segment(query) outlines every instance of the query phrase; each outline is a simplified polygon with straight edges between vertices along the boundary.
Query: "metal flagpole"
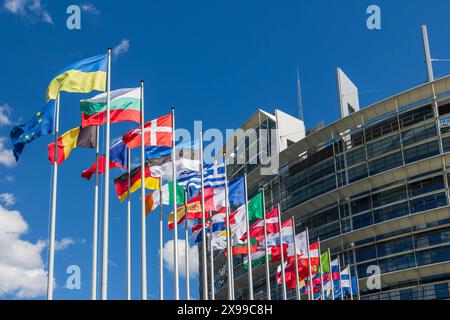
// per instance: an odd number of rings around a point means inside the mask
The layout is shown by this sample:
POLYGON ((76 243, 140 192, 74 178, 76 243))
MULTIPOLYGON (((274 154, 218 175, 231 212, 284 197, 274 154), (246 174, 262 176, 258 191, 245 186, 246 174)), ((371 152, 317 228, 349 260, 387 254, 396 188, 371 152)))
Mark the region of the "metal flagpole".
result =
POLYGON ((427 72, 427 78, 428 82, 430 82, 434 81, 433 65, 432 64, 433 59, 431 57, 429 41, 427 28, 426 24, 421 26, 424 50, 426 62, 427 72))
POLYGON ((199 147, 200 159, 200 165, 201 187, 201 203, 202 225, 202 271, 203 299, 208 301, 208 291, 207 268, 207 247, 206 238, 205 219, 204 192, 204 182, 203 159, 203 132, 204 131, 200 130, 200 138, 199 142, 200 148, 199 147))
POLYGON ((320 238, 318 238, 318 252, 319 260, 320 272, 321 290, 321 299, 323 300, 325 299, 324 290, 323 274, 323 270, 321 258, 321 251, 320 242, 320 238))
POLYGON ((360 290, 359 283, 359 279, 357 267, 355 264, 355 275, 356 279, 357 291, 357 299, 360 300, 361 300, 360 290))
POLYGON ((342 285, 341 272, 340 261, 340 257, 338 256, 339 278, 339 282, 340 290, 341 300, 344 300, 343 291, 342 285))
POLYGON ((330 249, 328 249, 328 253, 330 269, 330 273, 331 289, 332 294, 331 292, 332 301, 333 300, 335 300, 334 291, 334 285, 332 268, 331 261, 331 256, 330 249))
POLYGON ((251 249, 250 226, 248 207, 248 202, 247 181, 247 174, 245 171, 244 176, 244 186, 245 200, 246 222, 247 244, 248 269, 248 278, 249 296, 249 300, 254 300, 253 284, 252 265, 251 249))
POLYGON ((174 237, 174 299, 179 301, 179 277, 178 254, 178 216, 177 205, 176 188, 177 184, 176 179, 176 148, 175 143, 176 139, 175 134, 175 108, 172 108, 172 125, 173 123, 172 132, 172 170, 173 194, 172 198, 173 202, 174 237))
POLYGON ((266 216, 265 201, 264 189, 262 188, 261 187, 260 191, 262 194, 263 217, 264 221, 264 234, 265 254, 266 278, 266 288, 267 300, 271 301, 271 295, 270 274, 270 264, 268 251, 267 230, 266 216))
POLYGON ((107 78, 107 91, 106 118, 105 150, 104 196, 103 229, 102 258, 102 277, 101 300, 107 300, 108 262, 109 233, 109 175, 110 163, 109 165, 110 157, 110 102, 111 58, 111 48, 108 48, 107 78))
POLYGON ((144 81, 141 81, 141 260, 141 295, 142 300, 147 300, 147 277, 146 238, 146 224, 145 201, 145 138, 144 131, 145 127, 144 104, 144 81))
POLYGON ((99 184, 99 164, 98 162, 100 154, 99 146, 100 142, 100 126, 96 126, 96 164, 95 175, 94 198, 94 204, 93 227, 93 239, 92 268, 91 291, 91 300, 97 300, 97 272, 98 268, 97 266, 98 252, 97 254, 98 246, 98 206, 99 184))
POLYGON ((307 243, 308 257, 308 262, 309 276, 310 280, 309 287, 310 295, 309 293, 310 299, 310 300, 314 300, 314 290, 312 273, 311 258, 310 249, 309 234, 309 230, 307 227, 306 232, 307 243))
POLYGON ((232 257, 231 238, 231 232, 229 214, 230 216, 230 210, 228 190, 228 182, 227 171, 226 156, 223 152, 224 171, 225 181, 225 198, 226 220, 226 233, 227 253, 227 257, 228 291, 228 300, 234 300, 233 293, 234 293, 233 286, 234 281, 233 272, 233 261, 232 257))
POLYGON ((190 300, 190 280, 189 259, 189 238, 188 217, 188 213, 187 196, 187 192, 185 189, 184 194, 184 198, 185 218, 185 260, 186 280, 186 300, 190 300))
POLYGON ((159 204, 160 208, 159 227, 159 273, 160 295, 160 300, 164 300, 164 290, 163 269, 163 200, 162 195, 163 197, 163 191, 162 180, 160 177, 159 182, 159 195, 160 199, 159 204))
POLYGON ((213 233, 212 216, 212 212, 210 211, 211 224, 210 227, 210 270, 211 274, 210 276, 211 296, 211 300, 215 300, 215 293, 214 274, 214 259, 213 240, 213 233))
POLYGON ((281 213, 281 208, 279 203, 278 206, 278 216, 279 236, 280 246, 281 262, 281 266, 282 284, 282 288, 283 300, 287 300, 287 296, 286 281, 285 275, 284 256, 283 247, 282 232, 281 213))
POLYGON ((298 267, 297 250, 296 237, 295 228, 295 218, 293 217, 291 217, 292 221, 293 240, 294 252, 295 270, 296 288, 296 292, 297 300, 301 300, 300 288, 299 283, 299 279, 298 267))
POLYGON ((350 290, 351 300, 354 300, 353 289, 352 285, 352 281, 351 270, 350 265, 348 265, 349 275, 349 282, 350 290))
POLYGON ((126 292, 127 300, 131 300, 131 193, 130 195, 131 181, 130 175, 131 171, 131 149, 127 149, 127 170, 128 174, 127 181, 128 192, 127 199, 127 241, 126 239, 127 248, 126 252, 127 256, 127 263, 126 267, 127 273, 127 287, 126 292))
POLYGON ((47 300, 53 300, 54 274, 54 265, 55 243, 56 212, 57 190, 57 180, 58 158, 58 148, 59 122, 59 109, 60 97, 59 92, 55 102, 55 122, 54 127, 55 149, 54 160, 53 165, 52 188, 51 211, 50 231, 49 248, 48 275, 47 284, 47 300))

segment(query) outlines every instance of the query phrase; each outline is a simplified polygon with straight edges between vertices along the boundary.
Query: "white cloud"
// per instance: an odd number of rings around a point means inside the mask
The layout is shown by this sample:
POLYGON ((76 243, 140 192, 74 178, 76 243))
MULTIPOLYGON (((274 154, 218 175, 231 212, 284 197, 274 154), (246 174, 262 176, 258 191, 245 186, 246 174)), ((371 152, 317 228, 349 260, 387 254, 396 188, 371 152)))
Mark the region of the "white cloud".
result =
MULTIPOLYGON (((174 268, 174 241, 170 240, 165 243, 163 250, 163 259, 165 268, 173 272, 174 268)), ((199 272, 198 249, 196 245, 189 247, 189 264, 190 278, 198 277, 199 272)), ((185 260, 185 240, 178 240, 178 259, 179 273, 181 277, 186 277, 185 260)))
POLYGON ((16 15, 29 22, 42 21, 50 24, 54 24, 52 18, 44 6, 42 5, 41 0, 4 0, 3 4, 3 8, 8 12, 12 14, 16 15))
POLYGON ((16 199, 14 194, 10 193, 3 193, 1 194, 0 195, 0 202, 3 202, 5 206, 10 206, 15 204, 16 203, 16 199))
POLYGON ((81 9, 85 12, 89 14, 95 15, 98 16, 100 15, 101 11, 95 7, 92 3, 86 2, 81 5, 81 9))
POLYGON ((56 240, 55 243, 55 251, 60 251, 64 250, 73 245, 76 244, 76 240, 72 238, 67 237, 60 240, 56 240))
POLYGON ((12 124, 11 116, 12 110, 7 104, 2 104, 4 105, 0 105, 0 127, 10 125, 12 124))
POLYGON ((112 49, 113 58, 116 59, 121 55, 122 55, 128 52, 130 45, 130 41, 127 39, 123 39, 119 44, 112 49))
POLYGON ((6 148, 5 145, 7 138, 5 137, 0 137, 0 165, 2 165, 8 167, 14 167, 16 164, 15 158, 14 158, 12 150, 6 148))
POLYGON ((0 296, 10 295, 16 298, 34 298, 44 295, 47 281, 47 273, 44 268, 44 263, 42 257, 42 252, 46 246, 44 241, 39 241, 35 243, 21 239, 22 236, 28 232, 28 224, 23 218, 20 212, 7 209, 0 205, 0 296))

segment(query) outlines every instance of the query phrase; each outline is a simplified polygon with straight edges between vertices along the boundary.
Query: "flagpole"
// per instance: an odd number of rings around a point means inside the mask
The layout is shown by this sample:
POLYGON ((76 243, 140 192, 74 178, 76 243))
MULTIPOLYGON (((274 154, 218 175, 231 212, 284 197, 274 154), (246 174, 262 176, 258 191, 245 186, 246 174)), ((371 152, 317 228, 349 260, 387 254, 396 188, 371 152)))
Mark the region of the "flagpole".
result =
POLYGON ((271 295, 270 274, 270 262, 268 256, 268 251, 267 230, 266 216, 265 201, 265 197, 264 190, 265 189, 261 188, 260 191, 262 194, 263 217, 264 219, 264 229, 265 257, 266 277, 266 288, 267 300, 270 301, 271 299, 271 295))
POLYGON ((212 213, 210 210, 210 216, 211 220, 210 225, 210 268, 211 274, 210 278, 211 288, 211 300, 215 300, 215 293, 214 274, 214 260, 213 241, 213 230, 212 217, 212 213))
POLYGON ((309 286, 310 284, 310 300, 314 300, 314 290, 312 273, 311 260, 310 248, 309 235, 309 230, 307 227, 306 232, 307 241, 308 257, 308 265, 310 281, 309 286))
POLYGON ((49 248, 48 274, 47 285, 47 300, 53 300, 54 274, 54 265, 55 243, 55 230, 56 222, 57 188, 57 182, 58 160, 58 146, 59 124, 59 109, 60 97, 59 92, 55 104, 55 123, 54 128, 55 152, 53 165, 52 188, 51 211, 50 231, 49 248))
POLYGON ((128 191, 127 200, 127 241, 126 239, 127 247, 127 264, 126 268, 127 272, 127 288, 126 292, 127 300, 131 300, 131 197, 130 193, 131 181, 130 175, 131 171, 131 149, 127 148, 127 173, 128 171, 127 182, 128 191))
POLYGON ((229 215, 230 215, 229 197, 228 192, 228 182, 227 171, 226 156, 223 152, 224 171, 225 181, 225 197, 226 219, 226 232, 227 254, 227 260, 228 282, 228 300, 234 300, 233 293, 233 285, 234 281, 233 272, 233 261, 232 257, 231 238, 231 232, 229 215))
MULTIPOLYGON (((185 219, 185 259, 186 281, 186 300, 190 300, 190 280, 189 259, 189 238, 188 217, 187 192, 188 191, 184 190, 184 197, 185 219)), ((176 196, 176 190, 173 194, 176 196)))
POLYGON ((350 265, 348 265, 349 275, 349 282, 350 290, 351 300, 354 300, 353 290, 352 281, 351 270, 350 265))
POLYGON ((105 146, 105 157, 104 190, 104 201, 103 224, 103 232, 102 255, 102 277, 101 300, 107 300, 108 270, 108 262, 109 228, 109 175, 110 163, 109 165, 110 157, 110 97, 111 63, 111 48, 108 48, 107 55, 108 55, 107 70, 107 94, 106 101, 107 99, 106 110, 106 123, 105 146))
POLYGON ((341 300, 344 300, 343 292, 342 283, 341 272, 340 261, 340 257, 338 256, 339 278, 339 282, 340 290, 341 300))
POLYGON ((206 217, 205 214, 204 185, 204 181, 203 158, 203 132, 204 131, 200 130, 200 138, 199 142, 200 146, 199 150, 200 160, 200 165, 201 187, 201 197, 202 231, 202 271, 203 299, 208 301, 208 290, 207 267, 207 249, 206 236, 205 221, 206 217))
POLYGON ((331 262, 331 256, 330 249, 328 249, 328 254, 330 269, 330 273, 331 289, 331 294, 332 300, 335 300, 334 291, 334 285, 333 272, 331 262))
POLYGON ((146 223, 145 200, 145 136, 144 131, 145 127, 144 98, 144 81, 141 81, 141 260, 141 296, 142 300, 147 300, 147 266, 146 233, 146 223))
POLYGON ((292 226, 293 238, 294 252, 295 268, 296 288, 296 292, 297 300, 301 300, 301 296, 300 292, 299 281, 298 264, 297 253, 296 234, 295 229, 295 219, 292 215, 291 220, 292 218, 292 226))
POLYGON ((320 272, 321 290, 321 298, 323 301, 325 296, 324 294, 324 290, 323 285, 324 287, 323 276, 323 271, 321 257, 321 251, 320 242, 320 238, 318 238, 318 252, 319 260, 320 272))
POLYGON ((282 284, 282 288, 283 300, 287 300, 287 296, 286 281, 285 275, 284 256, 283 247, 282 232, 281 213, 281 207, 279 203, 278 204, 278 216, 279 236, 280 246, 281 262, 281 266, 282 284))
POLYGON ((173 203, 174 239, 174 300, 179 300, 179 277, 178 254, 178 213, 177 209, 176 186, 177 186, 176 179, 176 150, 175 143, 176 139, 175 134, 175 108, 172 108, 171 113, 172 111, 172 157, 173 195, 173 203))
POLYGON ((98 268, 97 266, 98 252, 97 254, 98 246, 98 212, 99 180, 99 161, 100 151, 99 147, 100 141, 100 126, 96 126, 96 163, 95 174, 94 197, 94 204, 93 227, 93 240, 92 251, 93 249, 92 258, 92 268, 91 291, 91 300, 97 300, 97 272, 98 268))
POLYGON ((244 176, 244 187, 245 199, 246 221, 246 231, 248 236, 247 237, 247 246, 248 268, 248 278, 249 296, 249 300, 254 300, 253 284, 252 265, 251 249, 250 226, 248 207, 248 202, 247 181, 247 174, 245 171, 244 176))
POLYGON ((159 193, 160 199, 159 203, 160 208, 159 227, 159 275, 160 295, 160 300, 164 300, 164 290, 163 269, 163 202, 162 195, 163 193, 162 178, 159 178, 159 188, 160 192, 159 193))

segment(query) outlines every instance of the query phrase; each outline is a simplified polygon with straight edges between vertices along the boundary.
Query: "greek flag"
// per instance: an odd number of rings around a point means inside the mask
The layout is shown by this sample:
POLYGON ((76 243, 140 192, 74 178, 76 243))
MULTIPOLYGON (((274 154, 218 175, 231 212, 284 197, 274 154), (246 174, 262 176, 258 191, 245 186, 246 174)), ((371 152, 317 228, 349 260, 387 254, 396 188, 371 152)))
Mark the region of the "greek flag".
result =
MULTIPOLYGON (((216 160, 214 163, 205 165, 204 168, 204 188, 212 188, 216 189, 225 187, 225 168, 223 163, 218 163, 216 160)), ((201 176, 200 172, 196 171, 186 171, 181 173, 177 179, 177 183, 182 186, 186 189, 192 194, 200 190, 201 188, 201 176)))

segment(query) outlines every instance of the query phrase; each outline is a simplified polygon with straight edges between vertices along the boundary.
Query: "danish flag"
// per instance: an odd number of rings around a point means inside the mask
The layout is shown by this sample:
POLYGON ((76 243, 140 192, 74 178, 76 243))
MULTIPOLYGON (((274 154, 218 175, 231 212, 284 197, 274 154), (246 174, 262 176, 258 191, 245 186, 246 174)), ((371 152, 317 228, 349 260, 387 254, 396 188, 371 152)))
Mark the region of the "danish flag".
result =
MULTIPOLYGON (((163 146, 172 147, 172 139, 173 125, 172 114, 170 114, 148 122, 144 124, 144 146, 163 146)), ((141 146, 141 126, 135 129, 126 133, 122 138, 127 147, 131 149, 141 146)))

